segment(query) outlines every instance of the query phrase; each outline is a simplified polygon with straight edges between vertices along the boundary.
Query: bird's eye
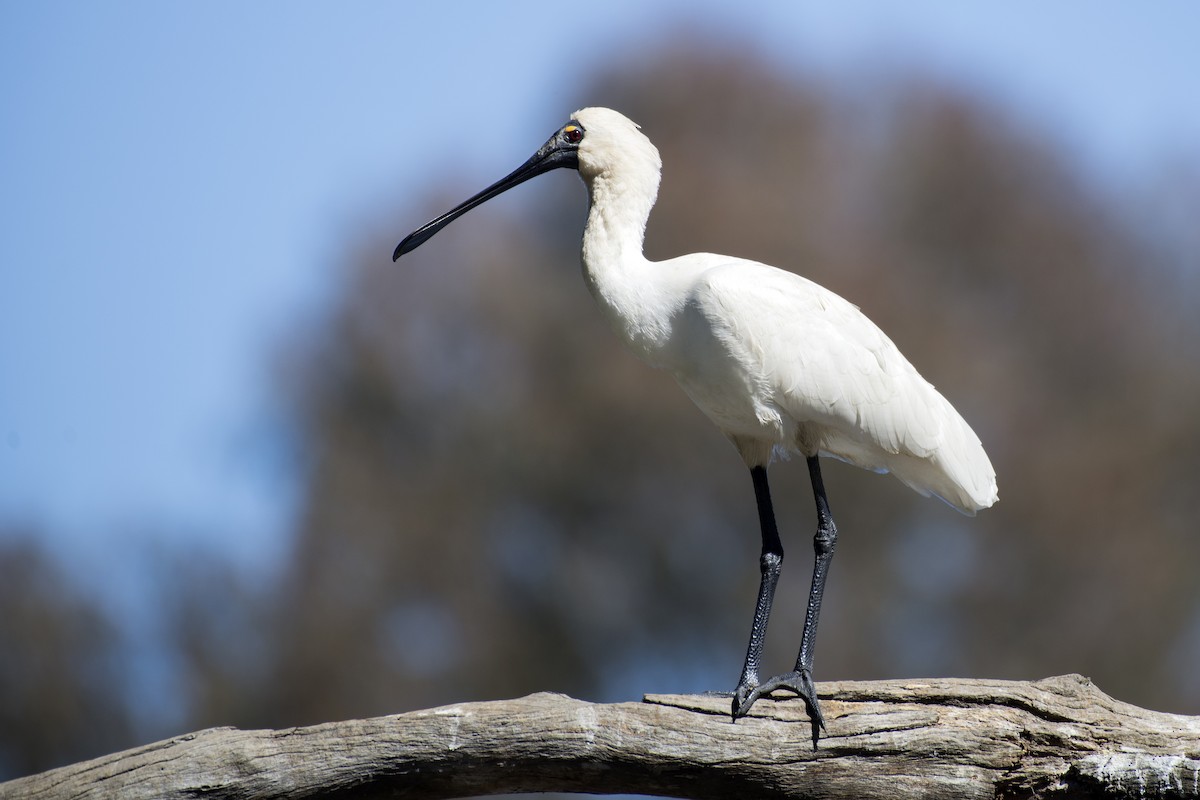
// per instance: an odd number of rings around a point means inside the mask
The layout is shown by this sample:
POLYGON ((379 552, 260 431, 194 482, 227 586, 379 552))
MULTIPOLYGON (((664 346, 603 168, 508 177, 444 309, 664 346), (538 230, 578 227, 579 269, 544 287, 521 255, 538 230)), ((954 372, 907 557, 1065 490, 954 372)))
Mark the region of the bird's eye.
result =
POLYGON ((584 133, 582 128, 574 125, 571 125, 564 128, 563 131, 565 139, 570 143, 577 144, 582 140, 584 133))

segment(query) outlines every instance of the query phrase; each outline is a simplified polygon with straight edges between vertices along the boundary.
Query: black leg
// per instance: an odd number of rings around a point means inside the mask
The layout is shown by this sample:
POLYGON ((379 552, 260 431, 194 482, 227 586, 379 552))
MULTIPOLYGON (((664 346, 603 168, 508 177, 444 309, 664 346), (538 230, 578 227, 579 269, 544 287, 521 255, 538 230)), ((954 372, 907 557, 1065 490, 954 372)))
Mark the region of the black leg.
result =
MULTIPOLYGON (((817 509, 818 527, 814 540, 815 563, 800 651, 795 667, 796 671, 810 676, 813 665, 815 637, 825 583, 837 540, 837 531, 830 512, 817 457, 808 457, 808 465, 817 509)), ((819 706, 816 715, 820 717, 819 706)), ((814 695, 813 705, 817 706, 814 695)))
POLYGON ((825 726, 812 678, 815 637, 825 583, 837 540, 837 531, 830 512, 821 476, 818 458, 814 456, 807 459, 817 509, 818 529, 814 539, 815 563, 800 650, 793 672, 774 677, 749 691, 735 716, 745 715, 755 700, 778 688, 791 690, 804 699, 812 722, 813 741, 815 749, 821 731, 825 726))
POLYGON ((765 466, 751 468, 762 537, 762 549, 760 557, 760 568, 761 578, 744 667, 732 703, 732 715, 734 720, 746 714, 753 702, 751 695, 760 683, 758 669, 770 613, 784 555, 774 518, 765 466))

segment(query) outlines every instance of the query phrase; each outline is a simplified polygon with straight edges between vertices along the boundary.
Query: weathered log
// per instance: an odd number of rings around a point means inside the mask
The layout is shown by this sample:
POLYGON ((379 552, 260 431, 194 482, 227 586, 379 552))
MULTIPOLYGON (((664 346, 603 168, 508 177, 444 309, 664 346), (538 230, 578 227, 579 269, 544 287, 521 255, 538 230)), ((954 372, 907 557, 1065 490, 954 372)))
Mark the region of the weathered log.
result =
POLYGON ((0 784, 1 798, 231 798, 448 798, 506 792, 553 791, 654 794, 688 798, 767 797, 812 798, 1002 798, 1200 797, 1200 718, 1148 711, 1111 699, 1083 677, 1071 675, 1030 682, 952 679, 821 683, 818 687, 829 730, 815 751, 803 702, 791 698, 758 702, 750 717, 731 723, 727 696, 649 695, 640 703, 595 704, 547 693, 508 701, 466 703, 384 717, 278 730, 209 729, 0 784))

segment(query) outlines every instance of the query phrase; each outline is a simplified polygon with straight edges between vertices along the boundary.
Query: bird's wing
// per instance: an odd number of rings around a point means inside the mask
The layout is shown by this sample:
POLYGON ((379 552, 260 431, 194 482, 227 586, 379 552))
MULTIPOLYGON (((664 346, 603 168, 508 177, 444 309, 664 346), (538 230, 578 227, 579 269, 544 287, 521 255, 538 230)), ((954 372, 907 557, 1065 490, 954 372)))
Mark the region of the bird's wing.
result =
POLYGON ((754 262, 733 260, 706 270, 694 286, 693 298, 715 329, 723 329, 727 342, 742 347, 741 359, 758 373, 750 376, 771 401, 799 422, 815 422, 865 445, 873 445, 888 453, 926 458, 941 445, 947 409, 956 418, 957 414, 933 387, 922 378, 886 335, 853 304, 803 277, 754 262))

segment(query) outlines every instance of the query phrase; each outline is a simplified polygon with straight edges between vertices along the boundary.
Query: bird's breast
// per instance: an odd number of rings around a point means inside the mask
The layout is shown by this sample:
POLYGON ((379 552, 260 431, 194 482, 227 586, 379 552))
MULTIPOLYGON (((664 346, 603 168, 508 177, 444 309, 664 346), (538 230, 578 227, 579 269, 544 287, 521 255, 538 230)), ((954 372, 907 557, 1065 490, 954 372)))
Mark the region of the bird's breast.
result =
POLYGON ((787 425, 785 417, 771 400, 771 392, 760 362, 741 340, 719 320, 713 318, 697 301, 683 304, 673 321, 670 337, 662 352, 662 365, 671 372, 690 399, 727 435, 737 438, 751 438, 782 443, 787 425))
POLYGON ((728 436, 784 442, 788 420, 771 401, 770 387, 752 343, 730 321, 707 290, 703 277, 708 267, 695 256, 664 262, 622 263, 612 258, 598 264, 590 263, 585 250, 584 266, 588 287, 615 332, 632 352, 647 364, 670 372, 695 404, 728 436))

